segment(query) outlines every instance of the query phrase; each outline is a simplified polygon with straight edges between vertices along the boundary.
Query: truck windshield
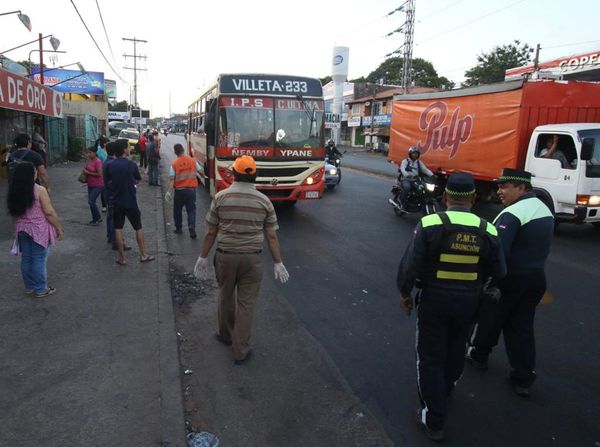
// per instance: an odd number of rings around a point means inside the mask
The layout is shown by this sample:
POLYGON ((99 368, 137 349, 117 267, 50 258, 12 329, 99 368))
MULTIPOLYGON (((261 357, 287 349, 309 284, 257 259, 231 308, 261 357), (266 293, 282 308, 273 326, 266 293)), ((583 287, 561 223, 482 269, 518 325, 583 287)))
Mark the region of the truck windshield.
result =
POLYGON ((600 129, 591 129, 589 130, 583 130, 578 132, 581 140, 585 138, 594 138, 594 149, 593 154, 591 160, 586 161, 586 177, 590 177, 599 178, 600 176, 600 129))

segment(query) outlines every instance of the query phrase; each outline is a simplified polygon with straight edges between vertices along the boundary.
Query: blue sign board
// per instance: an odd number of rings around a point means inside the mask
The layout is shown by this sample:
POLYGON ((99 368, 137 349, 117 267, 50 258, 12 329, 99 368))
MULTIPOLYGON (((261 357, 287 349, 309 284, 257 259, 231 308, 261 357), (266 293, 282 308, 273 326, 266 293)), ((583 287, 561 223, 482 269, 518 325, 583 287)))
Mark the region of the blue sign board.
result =
MULTIPOLYGON (((383 114, 381 115, 376 115, 373 117, 374 125, 390 125, 391 123, 391 119, 392 115, 390 114, 383 114)), ((366 127, 371 125, 371 116, 366 116, 362 117, 362 125, 366 127)))
MULTIPOLYGON (((73 93, 97 95, 104 95, 104 73, 100 72, 89 72, 83 73, 78 70, 69 70, 48 68, 44 70, 44 85, 52 88, 57 91, 65 93, 73 93)), ((32 67, 33 80, 40 82, 39 67, 32 67)))

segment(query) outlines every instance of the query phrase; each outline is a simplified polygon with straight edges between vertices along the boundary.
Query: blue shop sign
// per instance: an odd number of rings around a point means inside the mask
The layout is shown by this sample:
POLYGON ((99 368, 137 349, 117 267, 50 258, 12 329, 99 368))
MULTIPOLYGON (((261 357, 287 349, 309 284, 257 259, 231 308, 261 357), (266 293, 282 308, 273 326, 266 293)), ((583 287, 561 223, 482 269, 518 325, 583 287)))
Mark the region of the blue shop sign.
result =
MULTIPOLYGON (((390 114, 383 114, 381 115, 376 115, 373 117, 374 125, 390 125, 391 123, 391 119, 392 115, 390 114)), ((362 124, 365 128, 366 127, 371 125, 371 116, 363 116, 362 119, 362 124)))
MULTIPOLYGON (((100 72, 89 72, 83 73, 78 70, 70 70, 47 68, 44 71, 44 85, 52 88, 57 91, 65 93, 74 93, 96 95, 104 95, 104 73, 100 72)), ((33 80, 40 82, 39 67, 32 67, 33 80)))

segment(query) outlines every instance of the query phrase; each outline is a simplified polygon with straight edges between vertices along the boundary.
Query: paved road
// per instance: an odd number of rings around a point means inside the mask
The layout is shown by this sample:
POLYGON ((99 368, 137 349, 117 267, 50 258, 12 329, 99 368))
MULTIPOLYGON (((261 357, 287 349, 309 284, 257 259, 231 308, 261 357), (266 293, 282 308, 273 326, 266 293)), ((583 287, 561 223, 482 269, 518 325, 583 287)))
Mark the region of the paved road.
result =
MULTIPOLYGON (((378 418, 397 445, 429 445, 413 421, 414 411, 418 404, 415 381, 414 348, 414 319, 408 319, 400 310, 394 280, 399 259, 412 233, 417 217, 396 218, 386 203, 390 180, 347 171, 340 186, 319 201, 298 203, 294 209, 279 209, 280 235, 285 263, 292 275, 290 286, 280 290, 306 327, 321 344, 359 397, 378 418)), ((572 226, 564 225, 556 236, 548 267, 549 287, 555 298, 555 303, 540 307, 536 324, 538 351, 538 380, 529 401, 514 396, 504 382, 507 371, 506 357, 501 346, 492 358, 490 371, 483 373, 467 369, 451 403, 451 412, 447 427, 448 445, 466 447, 484 444, 490 446, 593 446, 600 441, 600 377, 599 370, 600 308, 597 301, 600 272, 597 267, 600 232, 590 226, 572 226)), ((265 275, 266 287, 273 287, 271 277, 265 275)))

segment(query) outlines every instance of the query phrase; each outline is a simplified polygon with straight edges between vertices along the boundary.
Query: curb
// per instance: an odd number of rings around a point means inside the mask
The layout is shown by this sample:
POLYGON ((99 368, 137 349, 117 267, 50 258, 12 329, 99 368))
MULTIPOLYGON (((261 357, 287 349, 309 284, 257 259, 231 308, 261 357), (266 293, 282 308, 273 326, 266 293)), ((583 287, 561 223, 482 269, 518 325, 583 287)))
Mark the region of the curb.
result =
POLYGON ((165 211, 163 198, 163 179, 161 178, 160 194, 155 198, 157 216, 156 220, 157 230, 158 282, 159 357, 161 390, 160 401, 160 419, 161 445, 167 447, 184 447, 186 443, 185 437, 186 433, 184 420, 183 399, 178 342, 176 335, 175 319, 170 282, 170 275, 166 233, 165 211))

